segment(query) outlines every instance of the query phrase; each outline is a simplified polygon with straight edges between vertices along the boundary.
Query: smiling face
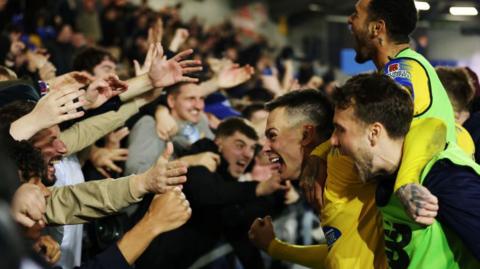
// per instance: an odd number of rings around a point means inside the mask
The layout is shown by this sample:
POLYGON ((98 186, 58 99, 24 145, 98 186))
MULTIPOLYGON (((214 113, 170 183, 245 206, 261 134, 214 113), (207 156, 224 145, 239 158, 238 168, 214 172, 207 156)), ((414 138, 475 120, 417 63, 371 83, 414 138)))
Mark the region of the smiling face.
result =
POLYGON ((353 37, 354 38, 356 55, 355 58, 356 62, 363 63, 371 59, 372 52, 373 48, 372 42, 369 37, 368 26, 369 21, 368 14, 368 7, 370 0, 359 0, 355 6, 355 11, 349 16, 348 21, 349 26, 353 37))
POLYGON ((263 150, 267 155, 271 163, 274 164, 272 168, 278 171, 282 179, 287 179, 294 180, 299 178, 301 170, 301 166, 303 158, 302 135, 302 128, 298 128, 298 123, 290 121, 285 107, 279 107, 270 112, 267 121, 267 125, 265 133, 266 139, 263 150))
POLYGON ((61 160, 62 156, 67 153, 67 149, 65 145, 59 138, 60 133, 60 129, 57 124, 55 126, 45 129, 39 132, 32 138, 33 146, 41 151, 46 167, 47 167, 46 178, 52 185, 55 183, 55 169, 54 165, 57 161, 61 160))
POLYGON ((204 97, 201 90, 197 84, 190 83, 181 85, 178 93, 173 93, 168 96, 168 104, 171 109, 171 113, 174 118, 178 120, 187 121, 193 123, 198 123, 201 118, 201 114, 204 110, 205 105, 204 101, 204 97))
POLYGON ((245 170, 252 160, 255 154, 255 152, 257 141, 250 138, 238 131, 236 131, 233 135, 225 137, 220 137, 215 140, 223 157, 229 164, 228 170, 232 176, 237 178, 245 172, 245 170))
POLYGON ((335 130, 330 140, 333 147, 338 148, 342 154, 349 156, 353 159, 361 180, 365 182, 369 179, 373 178, 374 174, 373 169, 373 154, 369 144, 370 144, 366 126, 354 118, 354 108, 350 106, 346 109, 335 109, 334 122, 335 130))

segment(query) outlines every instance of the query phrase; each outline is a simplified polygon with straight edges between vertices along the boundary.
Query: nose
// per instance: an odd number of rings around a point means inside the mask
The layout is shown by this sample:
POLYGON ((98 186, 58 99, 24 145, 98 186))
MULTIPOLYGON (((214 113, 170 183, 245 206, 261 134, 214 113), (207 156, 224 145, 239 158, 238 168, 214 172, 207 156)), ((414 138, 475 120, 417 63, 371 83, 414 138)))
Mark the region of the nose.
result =
POLYGON ((338 137, 336 136, 335 132, 334 132, 331 137, 330 140, 331 145, 334 147, 338 147, 339 145, 338 137))
POLYGON ((268 139, 267 138, 264 144, 263 143, 262 152, 264 152, 265 153, 271 151, 271 147, 270 143, 268 139))
POLYGON ((66 146, 61 140, 57 139, 54 142, 54 147, 57 152, 57 153, 62 154, 62 155, 67 153, 67 149, 66 146))
POLYGON ((203 99, 199 99, 195 100, 195 102, 194 107, 199 110, 203 111, 204 109, 205 104, 203 99))
POLYGON ((352 15, 350 15, 349 17, 348 15, 347 23, 350 27, 352 24, 352 15))

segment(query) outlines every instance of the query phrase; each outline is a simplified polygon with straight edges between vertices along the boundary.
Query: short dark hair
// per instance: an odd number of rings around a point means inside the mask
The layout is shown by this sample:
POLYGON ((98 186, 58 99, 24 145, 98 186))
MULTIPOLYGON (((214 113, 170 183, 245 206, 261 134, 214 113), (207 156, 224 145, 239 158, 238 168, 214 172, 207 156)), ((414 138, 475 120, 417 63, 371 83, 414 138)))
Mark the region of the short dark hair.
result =
POLYGON ((381 20, 385 21, 388 35, 393 41, 400 43, 409 43, 409 35, 413 32, 416 27, 417 19, 417 10, 413 0, 371 0, 368 6, 369 16, 370 20, 381 20))
POLYGON ((378 122, 382 124, 391 138, 400 138, 405 136, 409 129, 413 116, 413 102, 411 97, 407 90, 403 88, 387 75, 379 74, 362 74, 353 77, 347 81, 344 85, 336 89, 333 94, 333 101, 336 108, 345 109, 353 105, 355 116, 361 121, 367 124, 378 122))
POLYGON ((249 105, 242 110, 242 117, 247 118, 245 119, 251 120, 252 115, 257 111, 266 110, 265 105, 262 103, 254 103, 249 105))
POLYGON ((46 176, 46 169, 44 161, 41 153, 39 149, 34 148, 30 142, 26 141, 13 141, 11 148, 11 152, 10 156, 14 161, 20 173, 20 179, 23 184, 33 177, 39 177, 44 183, 46 176))
POLYGON ((267 90, 263 88, 254 88, 247 91, 244 96, 248 98, 250 102, 268 102, 274 99, 274 95, 270 92, 267 90))
POLYGON ((256 141, 259 139, 258 135, 253 127, 249 124, 248 124, 246 120, 239 117, 231 117, 222 121, 218 126, 215 132, 216 138, 232 136, 237 131, 251 139, 256 141))
POLYGON ((115 57, 108 51, 103 49, 92 47, 90 47, 83 50, 76 55, 73 61, 73 71, 86 71, 93 74, 93 70, 96 65, 100 64, 103 60, 107 59, 116 62, 115 57))
POLYGON ((437 67, 436 70, 437 74, 445 89, 448 95, 450 100, 454 106, 455 110, 459 111, 468 110, 471 103, 473 99, 475 94, 475 90, 468 74, 465 68, 455 67, 456 68, 448 67, 437 67))
POLYGON ((333 129, 333 107, 326 94, 318 90, 308 89, 309 90, 294 91, 281 96, 266 104, 266 110, 270 112, 277 108, 285 107, 289 116, 301 116, 310 121, 316 126, 316 131, 322 138, 326 139, 331 136, 333 129))
POLYGON ((190 83, 186 82, 180 82, 168 87, 165 89, 166 95, 167 96, 171 95, 174 96, 178 95, 180 93, 180 89, 183 85, 188 84, 190 83))
POLYGON ((5 126, 9 125, 23 116, 31 112, 34 108, 36 104, 36 103, 30 100, 18 100, 13 102, 12 102, 0 108, 0 128, 4 128, 5 126))

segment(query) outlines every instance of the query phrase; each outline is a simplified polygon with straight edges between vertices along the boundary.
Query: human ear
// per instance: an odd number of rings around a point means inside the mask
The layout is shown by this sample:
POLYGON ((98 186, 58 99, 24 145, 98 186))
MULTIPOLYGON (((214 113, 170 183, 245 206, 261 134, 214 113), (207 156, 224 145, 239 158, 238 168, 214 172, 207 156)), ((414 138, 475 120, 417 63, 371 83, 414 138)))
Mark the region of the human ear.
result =
POLYGON ((172 109, 174 105, 174 96, 171 94, 167 96, 167 103, 169 108, 172 109))
POLYGON ((316 133, 315 128, 313 125, 304 125, 302 128, 302 140, 301 142, 302 146, 306 146, 312 143, 313 143, 314 139, 316 133))
POLYGON ((376 145, 378 142, 383 131, 383 125, 379 124, 381 123, 376 122, 376 123, 371 124, 368 130, 368 138, 369 142, 372 147, 376 145))
POLYGON ((369 31, 372 37, 378 37, 384 32, 385 26, 385 21, 383 20, 379 20, 375 21, 372 21, 369 25, 369 31))

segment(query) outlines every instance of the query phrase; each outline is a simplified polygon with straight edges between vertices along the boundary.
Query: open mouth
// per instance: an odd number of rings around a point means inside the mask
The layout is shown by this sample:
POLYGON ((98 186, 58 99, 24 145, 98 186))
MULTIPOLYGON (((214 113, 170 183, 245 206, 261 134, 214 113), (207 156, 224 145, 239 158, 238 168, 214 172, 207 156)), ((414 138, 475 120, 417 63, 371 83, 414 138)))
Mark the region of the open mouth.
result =
POLYGON ((272 169, 275 170, 280 170, 280 169, 284 163, 283 159, 279 156, 274 154, 270 154, 268 158, 272 166, 272 169))
POLYGON ((240 160, 236 162, 236 165, 241 167, 244 168, 249 164, 247 162, 243 160, 240 160))
POLYGON ((194 109, 196 110, 191 110, 190 113, 191 114, 195 116, 197 116, 200 112, 201 111, 194 109))
POLYGON ((48 175, 53 175, 55 173, 55 169, 54 165, 60 162, 61 158, 62 157, 57 157, 50 159, 50 160, 47 164, 48 175))

